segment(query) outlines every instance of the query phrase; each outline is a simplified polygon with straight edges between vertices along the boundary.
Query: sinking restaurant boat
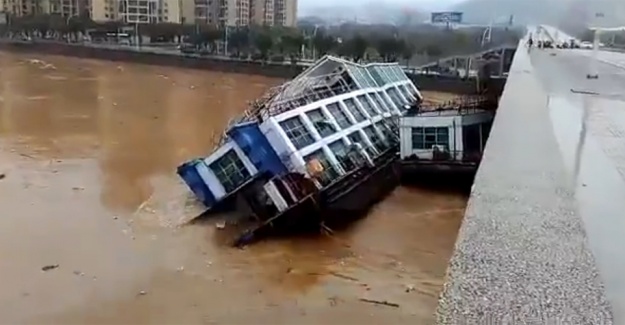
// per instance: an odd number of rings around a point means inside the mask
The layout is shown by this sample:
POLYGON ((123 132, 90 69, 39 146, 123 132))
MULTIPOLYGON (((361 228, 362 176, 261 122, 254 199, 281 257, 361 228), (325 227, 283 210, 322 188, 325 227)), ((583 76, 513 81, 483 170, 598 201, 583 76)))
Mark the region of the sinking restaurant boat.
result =
POLYGON ((397 63, 377 63, 361 65, 337 57, 325 56, 292 80, 269 91, 262 99, 255 101, 243 115, 230 123, 220 138, 214 151, 206 157, 188 161, 179 166, 177 172, 196 196, 211 211, 237 210, 253 217, 256 222, 237 239, 234 244, 242 245, 269 235, 332 227, 347 222, 365 214, 366 210, 396 187, 399 183, 397 166, 399 146, 398 122, 406 107, 420 101, 422 97, 419 91, 397 63))

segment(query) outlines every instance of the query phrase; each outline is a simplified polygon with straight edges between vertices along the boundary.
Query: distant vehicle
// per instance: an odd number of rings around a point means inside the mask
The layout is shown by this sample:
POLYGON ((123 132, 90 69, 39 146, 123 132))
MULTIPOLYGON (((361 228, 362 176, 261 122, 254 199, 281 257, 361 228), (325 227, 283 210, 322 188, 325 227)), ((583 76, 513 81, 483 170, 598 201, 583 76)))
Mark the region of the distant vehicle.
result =
POLYGON ((593 49, 593 43, 586 41, 582 41, 580 44, 580 48, 585 49, 593 49))

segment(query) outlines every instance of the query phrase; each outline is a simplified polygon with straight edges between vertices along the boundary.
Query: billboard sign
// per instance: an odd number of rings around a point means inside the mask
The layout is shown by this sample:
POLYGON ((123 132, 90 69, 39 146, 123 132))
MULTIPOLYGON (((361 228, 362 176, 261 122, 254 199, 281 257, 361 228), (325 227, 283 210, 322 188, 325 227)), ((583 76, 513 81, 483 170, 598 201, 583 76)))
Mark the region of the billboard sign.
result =
POLYGON ((432 23, 461 23, 462 21, 463 13, 461 12, 433 12, 431 15, 431 19, 432 23))

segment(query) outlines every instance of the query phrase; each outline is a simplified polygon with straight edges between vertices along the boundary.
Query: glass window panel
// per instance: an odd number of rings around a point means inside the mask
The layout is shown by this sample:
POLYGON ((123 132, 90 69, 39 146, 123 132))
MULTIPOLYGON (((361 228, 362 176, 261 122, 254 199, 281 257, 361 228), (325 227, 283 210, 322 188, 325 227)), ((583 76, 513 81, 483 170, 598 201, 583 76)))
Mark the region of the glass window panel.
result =
POLYGON ((357 166, 356 162, 350 156, 350 151, 348 147, 342 139, 341 139, 334 142, 328 146, 345 171, 349 171, 355 169, 357 166))
POLYGON ((364 115, 357 106, 353 98, 349 98, 342 101, 344 102, 344 103, 349 112, 353 115, 357 123, 365 120, 366 118, 364 115))
POLYGON ((235 190, 252 177, 237 154, 234 150, 231 150, 209 165, 209 167, 213 172, 224 188, 227 194, 235 190))
POLYGON ((375 116, 379 114, 376 109, 374 105, 371 101, 367 95, 364 94, 362 95, 357 96, 357 99, 364 109, 371 117, 375 116))
POLYGON ((398 135, 394 133, 392 129, 384 122, 386 121, 381 121, 377 123, 376 122, 376 127, 381 131, 385 138, 385 143, 388 145, 395 143, 398 138, 398 135))
POLYGON ((314 139, 301 120, 300 117, 297 116, 286 120, 280 123, 280 125, 283 129, 286 134, 296 148, 299 149, 303 148, 315 142, 314 139))
POLYGON ((376 150, 379 151, 383 150, 385 147, 385 143, 384 145, 383 141, 376 131, 373 125, 371 125, 364 128, 363 129, 363 130, 376 150))
POLYGON ((307 113, 307 115, 311 121, 315 128, 322 137, 326 137, 333 134, 337 131, 334 126, 326 117, 322 112, 321 109, 316 109, 307 113))
POLYGON ((326 105, 326 107, 330 113, 336 121, 339 126, 344 129, 349 127, 352 125, 346 114, 337 103, 334 103, 326 105))
POLYGON ((392 88, 387 89, 387 93, 388 93, 391 100, 398 108, 403 108, 403 106, 405 103, 403 99, 400 96, 396 89, 394 87, 392 88))
POLYGON ((370 94, 373 99, 373 100, 377 106, 379 111, 386 112, 391 108, 389 106, 388 108, 384 102, 383 102, 378 93, 372 93, 370 94))
POLYGON ((324 187, 328 185, 339 176, 338 172, 336 170, 330 162, 327 157, 324 153, 322 149, 319 149, 308 155, 304 157, 306 164, 310 163, 311 161, 316 159, 323 167, 323 170, 316 178, 324 187))
MULTIPOLYGON (((388 99, 388 98, 383 91, 381 91, 378 93, 380 97, 385 104, 389 109, 397 107, 388 99)), ((397 106, 400 107, 402 106, 397 106)))
POLYGON ((348 137, 352 143, 357 143, 361 145, 369 155, 373 157, 377 154, 375 150, 369 145, 365 142, 359 131, 354 131, 356 132, 351 133, 348 137))
POLYGON ((448 150, 449 150, 449 127, 432 127, 424 128, 422 127, 412 128, 412 145, 413 149, 424 150, 430 150, 434 146, 441 146, 448 150))
POLYGON ((376 68, 376 66, 371 66, 367 68, 368 71, 372 76, 377 86, 383 86, 385 83, 384 79, 382 77, 379 73, 376 68))
POLYGON ((410 99, 414 99, 414 97, 410 92, 408 88, 410 86, 404 85, 400 85, 399 88, 402 93, 403 94, 405 98, 410 99))

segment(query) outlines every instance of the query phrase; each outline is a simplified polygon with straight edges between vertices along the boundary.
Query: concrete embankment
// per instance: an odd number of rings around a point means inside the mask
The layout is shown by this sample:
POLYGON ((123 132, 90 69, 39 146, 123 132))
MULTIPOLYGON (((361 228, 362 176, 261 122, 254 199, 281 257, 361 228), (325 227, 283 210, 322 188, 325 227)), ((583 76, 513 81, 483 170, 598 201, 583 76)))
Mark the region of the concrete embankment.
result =
MULTIPOLYGON (((55 42, 29 42, 0 40, 0 50, 16 52, 46 54, 116 61, 197 69, 273 77, 289 79, 299 74, 307 66, 278 63, 267 63, 263 64, 253 61, 234 60, 225 58, 204 56, 189 54, 184 54, 169 50, 156 49, 147 47, 141 48, 95 45, 71 44, 55 42)), ((420 89, 426 91, 438 91, 463 95, 476 94, 476 80, 472 78, 463 78, 451 76, 408 74, 420 89)))
POLYGON ((256 62, 192 55, 185 55, 171 51, 143 50, 134 48, 105 46, 94 46, 78 45, 54 42, 17 42, 5 41, 0 43, 0 50, 15 52, 36 53, 98 59, 113 61, 129 62, 145 64, 169 66, 227 72, 232 73, 251 74, 271 77, 288 78, 294 77, 302 71, 303 67, 287 64, 269 63, 263 64, 256 62))

